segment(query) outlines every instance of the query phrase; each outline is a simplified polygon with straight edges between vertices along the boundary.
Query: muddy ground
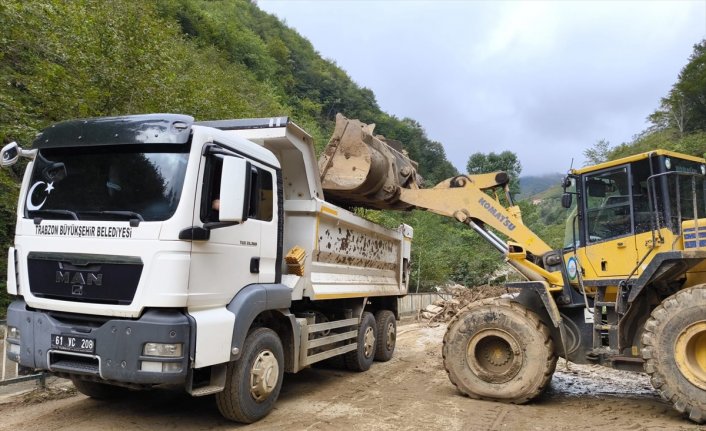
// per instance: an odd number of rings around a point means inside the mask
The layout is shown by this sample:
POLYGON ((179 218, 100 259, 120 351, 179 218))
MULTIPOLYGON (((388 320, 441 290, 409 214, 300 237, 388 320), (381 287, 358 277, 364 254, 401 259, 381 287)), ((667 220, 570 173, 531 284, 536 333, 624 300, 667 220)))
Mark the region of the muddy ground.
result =
MULTIPOLYGON (((681 417, 652 390, 646 376, 603 369, 598 367, 571 365, 568 371, 563 363, 559 365, 549 390, 540 400, 528 405, 518 406, 473 400, 459 394, 448 380, 441 361, 441 341, 446 327, 429 328, 424 324, 414 323, 400 326, 396 356, 389 363, 375 363, 369 372, 359 373, 330 369, 308 369, 296 375, 286 375, 279 402, 273 412, 261 422, 243 428, 254 430, 286 429, 293 430, 406 430, 429 429, 460 430, 573 430, 596 429, 621 430, 691 430, 700 428, 681 417)), ((118 402, 100 402, 72 393, 70 384, 54 382, 52 397, 40 397, 35 393, 0 397, 0 430, 40 429, 63 430, 157 430, 188 429, 235 429, 242 428, 221 418, 212 397, 192 398, 185 394, 165 391, 137 392, 118 402)))

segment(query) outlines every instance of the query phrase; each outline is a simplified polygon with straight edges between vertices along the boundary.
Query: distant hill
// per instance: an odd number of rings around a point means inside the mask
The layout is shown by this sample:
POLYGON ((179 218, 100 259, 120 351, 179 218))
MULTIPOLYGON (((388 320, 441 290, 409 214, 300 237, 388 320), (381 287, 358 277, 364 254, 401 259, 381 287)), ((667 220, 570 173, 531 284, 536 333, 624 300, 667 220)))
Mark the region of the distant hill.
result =
POLYGON ((559 193, 561 192, 560 184, 564 175, 556 173, 537 176, 526 176, 520 177, 520 192, 516 199, 523 200, 534 197, 540 198, 553 197, 559 193), (550 193, 544 193, 548 191, 550 193))

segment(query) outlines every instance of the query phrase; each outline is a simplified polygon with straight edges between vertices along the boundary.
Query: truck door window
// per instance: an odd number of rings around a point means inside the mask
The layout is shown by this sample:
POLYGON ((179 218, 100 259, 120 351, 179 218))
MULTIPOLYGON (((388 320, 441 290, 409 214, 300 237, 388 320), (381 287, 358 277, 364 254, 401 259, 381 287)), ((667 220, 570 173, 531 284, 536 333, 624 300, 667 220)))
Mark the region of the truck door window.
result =
MULTIPOLYGON (((265 221, 271 221, 273 216, 273 187, 272 174, 264 169, 254 166, 252 166, 251 172, 249 209, 248 218, 265 221)), ((202 222, 215 222, 219 221, 219 213, 218 208, 221 195, 221 174, 223 162, 222 156, 216 155, 208 158, 206 162, 202 195, 201 211, 200 213, 202 222)))
POLYGON ((626 235, 632 233, 630 194, 627 171, 627 167, 586 176, 585 178, 587 217, 587 234, 589 243, 601 241, 626 235))
POLYGON ((253 165, 251 173, 251 178, 250 205, 249 218, 265 221, 271 221, 273 214, 273 188, 272 173, 253 165))
POLYGON ((219 211, 218 211, 221 187, 221 174, 223 162, 222 156, 211 156, 207 158, 204 172, 204 176, 200 217, 202 222, 215 222, 219 221, 219 211))

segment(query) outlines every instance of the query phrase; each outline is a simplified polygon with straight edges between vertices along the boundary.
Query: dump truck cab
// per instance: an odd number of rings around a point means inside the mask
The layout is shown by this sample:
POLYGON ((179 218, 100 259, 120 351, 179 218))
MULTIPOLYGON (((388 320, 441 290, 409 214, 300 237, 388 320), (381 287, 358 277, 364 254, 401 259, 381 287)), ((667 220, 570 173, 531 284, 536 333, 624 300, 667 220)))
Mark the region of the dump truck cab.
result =
POLYGON ((249 424, 269 414, 278 396, 285 372, 295 373, 326 359, 339 357, 351 371, 366 371, 374 362, 391 360, 396 340, 397 297, 407 294, 412 228, 405 225, 389 230, 325 200, 311 137, 286 117, 235 119, 196 122, 191 116, 178 114, 149 114, 64 121, 42 130, 28 150, 13 142, 0 149, 0 166, 11 166, 22 157, 28 159, 19 199, 14 242, 8 253, 8 293, 14 297, 7 314, 7 358, 28 369, 43 370, 71 380, 79 391, 96 399, 126 394, 125 388, 144 390, 166 385, 184 390, 194 396, 215 395, 219 409, 225 418, 249 424))

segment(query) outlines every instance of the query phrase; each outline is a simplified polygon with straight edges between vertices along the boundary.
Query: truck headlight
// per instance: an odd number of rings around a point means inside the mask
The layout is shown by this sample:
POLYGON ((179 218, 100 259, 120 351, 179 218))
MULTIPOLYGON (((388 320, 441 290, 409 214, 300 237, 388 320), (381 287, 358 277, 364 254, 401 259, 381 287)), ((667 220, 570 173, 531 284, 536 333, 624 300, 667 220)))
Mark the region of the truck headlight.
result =
POLYGON ((145 344, 143 350, 143 355, 147 356, 168 357, 182 357, 182 343, 159 343, 149 342, 145 344))
POLYGON ((182 371, 182 367, 181 363, 167 362, 141 361, 141 371, 151 372, 174 373, 178 373, 182 371))
POLYGON ((13 355, 17 357, 19 357, 21 349, 20 345, 18 344, 7 343, 9 344, 8 351, 8 355, 13 355))
POLYGON ((7 336, 8 340, 15 341, 18 343, 20 342, 20 336, 21 338, 20 330, 16 327, 8 327, 7 329, 8 331, 7 336))

